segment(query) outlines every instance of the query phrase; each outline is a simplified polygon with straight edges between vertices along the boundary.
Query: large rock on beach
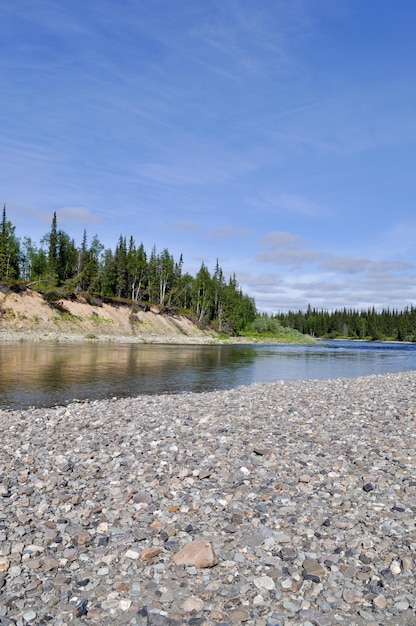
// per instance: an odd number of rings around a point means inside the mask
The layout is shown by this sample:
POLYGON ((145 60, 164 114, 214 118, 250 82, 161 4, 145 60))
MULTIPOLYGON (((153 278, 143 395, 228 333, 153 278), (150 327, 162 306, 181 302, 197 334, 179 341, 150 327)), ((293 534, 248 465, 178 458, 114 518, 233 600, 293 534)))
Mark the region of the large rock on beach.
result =
POLYGON ((176 565, 193 565, 198 568, 206 568, 214 566, 219 562, 210 543, 206 541, 197 540, 189 543, 174 556, 173 560, 176 565))

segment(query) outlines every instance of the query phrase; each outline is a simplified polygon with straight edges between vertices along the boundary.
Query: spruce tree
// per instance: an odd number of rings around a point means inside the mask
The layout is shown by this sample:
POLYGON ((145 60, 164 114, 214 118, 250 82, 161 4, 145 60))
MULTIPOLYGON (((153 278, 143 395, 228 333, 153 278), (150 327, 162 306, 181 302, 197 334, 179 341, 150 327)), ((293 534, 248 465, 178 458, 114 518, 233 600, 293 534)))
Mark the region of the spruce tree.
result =
POLYGON ((51 228, 48 238, 48 269, 50 277, 52 282, 56 282, 57 278, 58 270, 58 240, 57 223, 57 219, 56 212, 54 212, 52 221, 51 228))
POLYGON ((6 213, 6 207, 4 204, 0 229, 0 280, 18 279, 20 275, 20 263, 21 259, 20 248, 20 243, 15 234, 15 228, 7 218, 6 213))

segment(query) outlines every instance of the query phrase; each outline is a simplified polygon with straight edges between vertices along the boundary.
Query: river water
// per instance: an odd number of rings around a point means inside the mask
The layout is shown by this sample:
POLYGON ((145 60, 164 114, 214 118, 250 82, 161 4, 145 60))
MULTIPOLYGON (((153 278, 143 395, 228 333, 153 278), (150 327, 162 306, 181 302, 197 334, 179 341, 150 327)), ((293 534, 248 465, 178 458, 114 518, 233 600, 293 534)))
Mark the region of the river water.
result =
POLYGON ((100 344, 20 343, 0 344, 0 408, 26 408, 30 406, 51 406, 76 400, 95 399, 190 391, 198 392, 230 388, 255 382, 268 382, 284 380, 350 377, 416 369, 416 344, 334 341, 325 341, 312 346, 282 345, 214 345, 194 346, 131 344, 100 344))

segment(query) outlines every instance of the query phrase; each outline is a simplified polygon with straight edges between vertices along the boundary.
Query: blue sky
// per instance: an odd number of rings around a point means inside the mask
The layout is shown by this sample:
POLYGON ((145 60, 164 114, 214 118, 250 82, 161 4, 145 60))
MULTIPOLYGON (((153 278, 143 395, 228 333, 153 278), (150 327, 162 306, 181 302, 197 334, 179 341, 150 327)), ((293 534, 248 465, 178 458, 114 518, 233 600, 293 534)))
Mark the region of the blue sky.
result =
POLYGON ((255 298, 258 309, 272 313, 289 309, 385 306, 402 308, 416 303, 416 185, 415 162, 416 122, 416 3, 412 0, 139 0, 70 0, 16 0, 0 4, 1 37, 0 42, 0 198, 20 238, 28 234, 37 242, 49 230, 53 212, 57 212, 58 225, 80 243, 85 227, 90 241, 95 233, 106 247, 114 248, 121 233, 145 244, 146 249, 167 247, 176 258, 184 254, 185 270, 195 274, 202 261, 213 271, 217 257, 227 276, 234 272, 243 290, 255 298))

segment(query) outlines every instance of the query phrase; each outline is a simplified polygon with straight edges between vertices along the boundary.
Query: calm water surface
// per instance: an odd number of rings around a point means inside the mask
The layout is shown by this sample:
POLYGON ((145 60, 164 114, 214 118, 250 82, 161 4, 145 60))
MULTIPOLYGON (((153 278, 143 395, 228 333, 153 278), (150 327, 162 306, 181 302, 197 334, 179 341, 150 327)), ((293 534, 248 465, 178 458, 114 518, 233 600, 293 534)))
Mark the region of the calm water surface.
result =
POLYGON ((30 406, 51 406, 76 400, 132 396, 147 394, 192 391, 198 392, 230 388, 251 383, 284 380, 350 377, 416 369, 416 345, 404 344, 368 342, 328 341, 311 346, 258 345, 194 346, 126 344, 36 344, 24 343, 0 345, 0 407, 23 408, 30 406))

